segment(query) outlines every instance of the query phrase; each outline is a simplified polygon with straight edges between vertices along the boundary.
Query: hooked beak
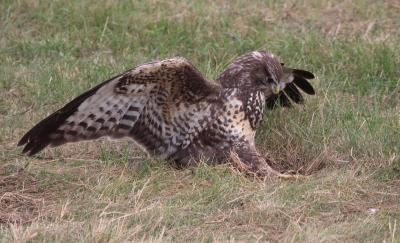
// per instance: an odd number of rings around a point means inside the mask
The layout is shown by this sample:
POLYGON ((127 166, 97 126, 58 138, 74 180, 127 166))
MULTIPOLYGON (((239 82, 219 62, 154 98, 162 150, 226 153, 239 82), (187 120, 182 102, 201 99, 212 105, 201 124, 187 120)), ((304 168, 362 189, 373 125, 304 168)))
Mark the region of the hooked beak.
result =
POLYGON ((272 91, 276 94, 279 93, 280 89, 278 86, 275 90, 272 91))

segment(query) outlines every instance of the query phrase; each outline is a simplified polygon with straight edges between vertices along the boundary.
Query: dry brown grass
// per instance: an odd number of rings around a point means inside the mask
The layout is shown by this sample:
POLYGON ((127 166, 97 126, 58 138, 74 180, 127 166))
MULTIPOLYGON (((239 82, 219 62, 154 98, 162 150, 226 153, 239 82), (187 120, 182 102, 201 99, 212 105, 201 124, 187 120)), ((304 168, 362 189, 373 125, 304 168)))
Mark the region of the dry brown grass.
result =
POLYGON ((24 1, 6 1, 1 7, 0 46, 0 241, 7 242, 248 242, 399 242, 400 196, 400 134, 399 33, 400 5, 395 1, 284 1, 255 1, 229 2, 225 0, 197 2, 157 1, 45 1, 28 0, 24 1), (154 59, 177 55, 186 56, 209 77, 215 77, 236 56, 252 50, 266 48, 275 53, 289 66, 310 70, 318 76, 312 82, 317 92, 316 97, 307 97, 305 106, 266 112, 264 121, 257 134, 257 146, 270 164, 279 171, 310 176, 302 180, 258 179, 250 177, 228 165, 210 166, 203 164, 196 168, 177 170, 164 161, 151 161, 128 140, 116 143, 104 140, 69 145, 45 150, 33 159, 25 157, 16 146, 19 139, 30 127, 80 93, 107 78, 137 64, 154 59), (139 156, 143 162, 135 165, 129 162, 129 155, 139 156))

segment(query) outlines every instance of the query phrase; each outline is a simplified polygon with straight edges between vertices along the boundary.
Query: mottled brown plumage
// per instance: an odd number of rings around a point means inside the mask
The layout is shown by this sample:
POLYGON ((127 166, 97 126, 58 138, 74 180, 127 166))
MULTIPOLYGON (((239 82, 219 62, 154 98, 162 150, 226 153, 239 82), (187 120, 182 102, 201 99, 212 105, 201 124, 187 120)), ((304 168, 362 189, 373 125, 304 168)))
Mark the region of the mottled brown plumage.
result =
POLYGON ((211 163, 222 163, 229 160, 240 161, 249 171, 261 176, 279 175, 265 161, 254 145, 255 132, 262 119, 265 105, 272 109, 275 105, 290 106, 290 99, 297 103, 303 103, 303 98, 296 86, 308 94, 314 94, 314 90, 307 80, 314 78, 313 74, 307 71, 285 68, 274 55, 267 51, 256 51, 241 56, 232 62, 215 81, 207 80, 192 64, 182 57, 176 57, 142 64, 104 82, 79 96, 35 126, 22 137, 17 146, 25 145, 23 152, 32 156, 48 146, 53 147, 66 143, 91 140, 106 136, 112 139, 130 137, 150 155, 172 160, 179 166, 196 164, 203 159, 211 163))

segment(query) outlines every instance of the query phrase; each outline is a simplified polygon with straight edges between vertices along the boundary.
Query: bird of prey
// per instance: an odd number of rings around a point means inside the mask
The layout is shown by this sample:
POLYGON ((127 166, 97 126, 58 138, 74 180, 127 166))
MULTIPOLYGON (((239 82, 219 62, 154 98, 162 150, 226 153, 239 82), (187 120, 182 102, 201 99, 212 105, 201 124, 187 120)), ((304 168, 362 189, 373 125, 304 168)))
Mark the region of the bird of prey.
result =
POLYGON ((78 96, 63 107, 43 120, 26 133, 19 142, 17 146, 26 145, 21 153, 27 153, 31 157, 48 146, 55 147, 67 143, 92 140, 105 136, 111 139, 131 138, 150 155, 172 161, 179 167, 195 165, 204 160, 214 164, 232 161, 239 162, 249 172, 261 177, 280 176, 278 172, 272 169, 255 147, 255 133, 262 119, 265 106, 272 108, 277 105, 290 106, 290 99, 296 103, 303 103, 303 98, 298 88, 309 94, 315 94, 314 89, 306 79, 313 79, 314 75, 308 71, 286 68, 270 51, 262 50, 244 54, 233 61, 215 81, 208 79, 191 63, 183 57, 175 57, 147 63, 132 68, 119 75, 115 76, 78 96))

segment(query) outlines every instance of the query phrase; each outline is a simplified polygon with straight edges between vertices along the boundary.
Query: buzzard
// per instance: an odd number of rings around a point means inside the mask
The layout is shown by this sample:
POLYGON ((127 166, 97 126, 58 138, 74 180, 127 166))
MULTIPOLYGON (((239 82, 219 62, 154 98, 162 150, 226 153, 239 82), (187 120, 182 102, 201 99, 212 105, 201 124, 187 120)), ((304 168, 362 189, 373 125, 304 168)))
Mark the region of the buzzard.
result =
POLYGON ((264 50, 247 53, 234 60, 215 81, 210 80, 200 73, 192 63, 180 56, 147 63, 135 67, 102 83, 80 95, 33 127, 19 141, 18 146, 25 145, 22 152, 32 156, 48 146, 55 147, 67 143, 92 140, 105 136, 111 139, 131 138, 150 155, 172 161, 179 167, 198 164, 202 159, 210 163, 239 162, 246 171, 262 177, 281 175, 269 166, 254 144, 255 133, 262 119, 265 106, 272 108, 277 105, 290 106, 290 99, 296 103, 303 103, 303 98, 298 88, 309 94, 315 94, 314 89, 306 79, 313 79, 314 75, 307 71, 287 68, 269 51, 264 50))

